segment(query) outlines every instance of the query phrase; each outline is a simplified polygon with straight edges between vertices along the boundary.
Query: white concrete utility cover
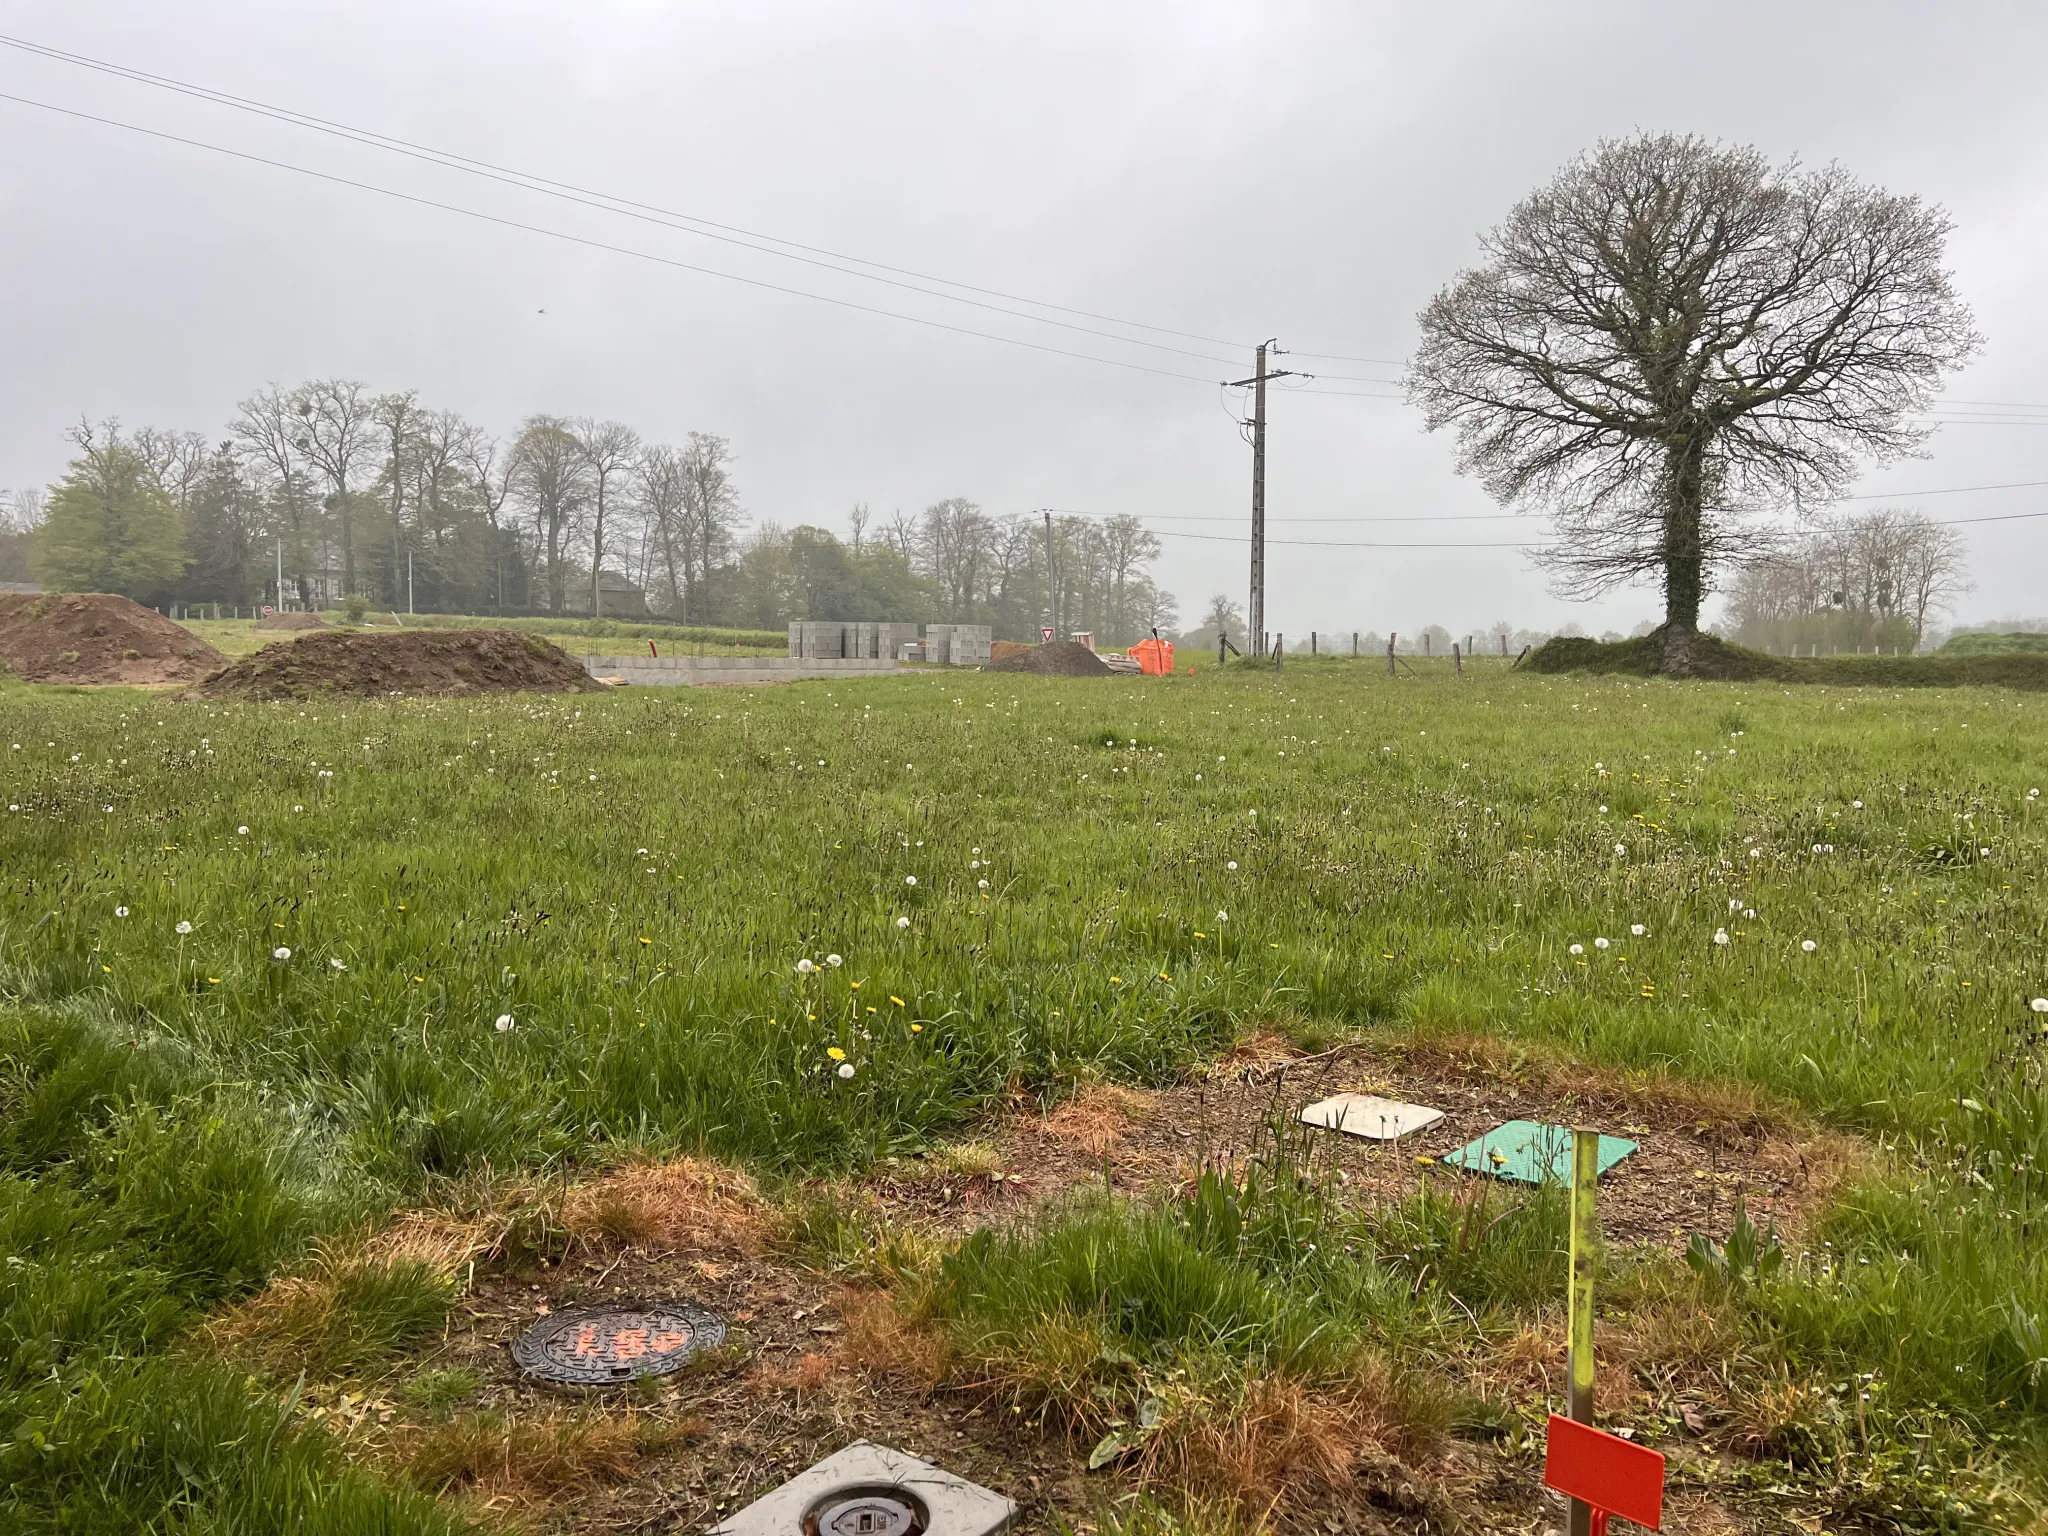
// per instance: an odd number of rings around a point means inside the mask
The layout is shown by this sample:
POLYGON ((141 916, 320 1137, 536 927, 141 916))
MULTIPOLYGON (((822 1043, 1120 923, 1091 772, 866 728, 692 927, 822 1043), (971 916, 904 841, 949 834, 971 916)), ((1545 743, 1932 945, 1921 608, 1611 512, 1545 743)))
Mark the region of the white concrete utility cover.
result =
POLYGON ((1340 1131, 1353 1136, 1380 1141, 1393 1140, 1430 1128, 1445 1119, 1444 1111, 1364 1093, 1343 1093, 1308 1105, 1300 1112, 1303 1123, 1340 1131))
POLYGON ((712 1536, 995 1536, 1013 1521, 1017 1507, 1009 1498, 905 1453, 865 1441, 855 1441, 718 1524, 712 1536))

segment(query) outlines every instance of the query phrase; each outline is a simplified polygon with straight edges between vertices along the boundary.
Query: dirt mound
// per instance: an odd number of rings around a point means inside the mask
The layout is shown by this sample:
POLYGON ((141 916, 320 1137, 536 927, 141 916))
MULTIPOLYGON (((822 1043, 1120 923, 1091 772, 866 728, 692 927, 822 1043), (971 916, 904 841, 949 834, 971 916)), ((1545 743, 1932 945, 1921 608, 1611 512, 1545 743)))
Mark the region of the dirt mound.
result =
POLYGON ((297 640, 270 644, 207 678, 197 691, 204 697, 260 700, 301 698, 323 694, 361 695, 464 696, 512 692, 596 692, 604 689, 574 659, 541 637, 506 630, 415 630, 377 633, 315 632, 297 640))
POLYGON ((1043 675, 1073 677, 1113 675, 1112 670, 1095 653, 1079 643, 1058 641, 1024 649, 1023 653, 992 661, 982 669, 997 672, 1017 672, 1043 675))
POLYGON ((184 627, 122 596, 99 594, 0 594, 0 670, 23 680, 54 683, 143 685, 194 681, 222 665, 223 655, 184 627))
POLYGON ((992 661, 1001 661, 1027 653, 1035 648, 1030 643, 998 640, 992 642, 990 655, 992 661))
POLYGON ((319 614, 311 612, 276 612, 257 621, 253 628, 264 631, 291 631, 325 629, 329 627, 319 614))

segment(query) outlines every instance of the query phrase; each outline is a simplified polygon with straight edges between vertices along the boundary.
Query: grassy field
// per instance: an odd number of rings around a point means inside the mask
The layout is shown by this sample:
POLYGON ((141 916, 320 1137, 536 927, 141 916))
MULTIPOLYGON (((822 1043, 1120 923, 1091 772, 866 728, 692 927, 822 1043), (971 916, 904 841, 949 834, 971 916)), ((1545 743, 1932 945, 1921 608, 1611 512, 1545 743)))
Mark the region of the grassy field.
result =
MULTIPOLYGON (((366 628, 510 628, 541 635, 573 655, 639 653, 652 638, 665 654, 712 655, 787 655, 786 637, 768 632, 602 620, 495 618, 487 616, 403 615, 373 612, 366 615, 366 628)), ((249 654, 266 644, 294 638, 294 632, 259 630, 251 620, 190 619, 178 621, 230 658, 249 654)), ((338 611, 324 615, 330 625, 340 627, 346 620, 338 611)))
MULTIPOLYGON (((2048 1125, 2032 999, 2048 991, 2039 798, 2048 781, 2048 708, 2027 694, 1514 675, 1289 659, 1284 670, 1075 681, 949 673, 759 690, 635 690, 598 698, 211 707, 141 693, 0 687, 0 1490, 9 1529, 441 1530, 493 1516, 408 1439, 313 1427, 304 1406, 386 1391, 394 1426, 512 1446, 518 1418, 464 1416, 476 1379, 404 1364, 405 1342, 438 1334, 481 1273, 524 1287, 575 1251, 568 1217, 522 1247, 505 1181, 592 1178, 636 1155, 706 1157, 750 1170, 778 1251, 861 1290, 859 1338, 923 1359, 928 1388, 998 1395, 1015 1421, 1162 1501, 1096 1512, 1098 1523, 1243 1526, 1242 1487, 1276 1475, 1342 1502, 1332 1445, 1370 1439, 1424 1482, 1475 1446, 1531 1486, 1562 1278, 1557 1205, 1439 1179, 1380 1202, 1356 1194, 1314 1147, 1275 1131, 1225 1175, 1061 1196, 965 1240, 891 1210, 883 1176, 985 1181, 1008 1114, 1193 1083, 1230 1049, 1459 1051, 1518 1083, 1585 1081, 1715 1115, 1831 1138, 1849 1172, 1778 1262, 1670 1241, 1612 1245, 1602 1298, 1640 1387, 1615 1403, 1747 1529, 2020 1530, 2037 1517, 2048 1384, 2048 1251, 2036 1236, 2048 1125), (504 1216, 484 1259, 377 1243, 395 1209, 504 1216), (228 1314, 275 1347, 271 1366, 194 1344, 228 1314)), ((658 1466, 683 1404, 631 1404, 634 1454, 658 1466)))

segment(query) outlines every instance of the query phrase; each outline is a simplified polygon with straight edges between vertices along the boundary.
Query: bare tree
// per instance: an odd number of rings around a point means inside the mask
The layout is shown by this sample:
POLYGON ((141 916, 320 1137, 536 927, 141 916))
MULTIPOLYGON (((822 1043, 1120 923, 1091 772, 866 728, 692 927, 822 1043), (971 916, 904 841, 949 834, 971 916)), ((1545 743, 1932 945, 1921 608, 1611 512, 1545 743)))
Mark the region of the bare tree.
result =
MULTIPOLYGON (((307 571, 309 548, 306 497, 310 469, 299 443, 307 435, 293 396, 273 384, 241 403, 229 430, 231 438, 247 452, 268 482, 266 488, 280 515, 278 560, 292 572, 301 605, 311 606, 312 598, 307 571)), ((274 597, 281 607, 287 599, 281 588, 274 597)))
POLYGON ((641 448, 638 434, 624 424, 583 419, 576 424, 575 430, 593 489, 593 518, 591 532, 591 617, 600 617, 600 574, 606 550, 607 520, 614 482, 627 474, 641 448))
POLYGON ((213 448, 203 434, 143 427, 129 437, 129 446, 145 463, 159 486, 184 518, 189 519, 194 498, 208 473, 213 448))
POLYGON ((636 492, 651 554, 659 558, 666 585, 666 606, 671 611, 688 617, 686 573, 690 557, 686 486, 681 456, 668 444, 644 446, 633 466, 636 492))
POLYGON ((544 414, 528 417, 513 448, 511 485, 534 522, 536 551, 544 566, 549 613, 559 614, 567 610, 567 546, 583 510, 589 492, 587 463, 579 440, 564 420, 544 414))
POLYGON ((354 527, 354 483, 360 466, 372 449, 371 429, 373 401, 360 383, 346 380, 317 380, 302 385, 292 394, 292 406, 303 425, 294 445, 324 473, 330 487, 330 505, 339 527, 342 561, 341 588, 344 595, 358 592, 354 527))
POLYGON ((857 553, 862 549, 865 533, 872 520, 872 515, 867 504, 863 502, 854 505, 849 514, 849 523, 852 549, 857 553))
POLYGON ((1829 646, 1921 644, 1929 616, 1967 590, 1964 542, 1956 530, 1912 511, 1882 509, 1832 520, 1760 560, 1746 562, 1729 595, 1727 616, 1739 641, 1773 650, 1793 650, 1825 641, 1829 646))
POLYGON ((1689 672, 1700 609, 1716 567, 1744 553, 1741 517, 1782 498, 1818 500, 1842 493, 1862 457, 1882 461, 1913 452, 1931 429, 1920 419, 1943 373, 1965 361, 1981 343, 1942 263, 1949 220, 1939 209, 1859 183, 1839 168, 1772 167, 1761 153, 1668 134, 1603 143, 1519 205, 1484 242, 1487 264, 1464 273, 1425 307, 1409 388, 1432 428, 1455 427, 1463 470, 1477 474, 1502 504, 1548 507, 1561 534, 1548 559, 1565 591, 1583 595, 1651 576, 1663 582, 1665 670, 1689 672))
POLYGON ((477 427, 466 437, 457 456, 472 478, 493 540, 492 561, 492 582, 497 610, 502 613, 506 605, 503 563, 504 527, 500 520, 502 509, 512 493, 518 465, 517 450, 501 454, 499 442, 477 427))
POLYGON ((743 517, 730 473, 731 451, 727 438, 691 431, 679 456, 689 556, 685 564, 685 618, 702 623, 709 615, 705 611, 716 566, 732 552, 743 517))
POLYGON ((369 417, 376 428, 382 432, 386 458, 384 473, 389 489, 388 509, 391 555, 390 598, 394 611, 403 595, 406 577, 403 496, 413 467, 410 462, 423 413, 417 402, 417 392, 409 390, 380 395, 369 403, 369 417))

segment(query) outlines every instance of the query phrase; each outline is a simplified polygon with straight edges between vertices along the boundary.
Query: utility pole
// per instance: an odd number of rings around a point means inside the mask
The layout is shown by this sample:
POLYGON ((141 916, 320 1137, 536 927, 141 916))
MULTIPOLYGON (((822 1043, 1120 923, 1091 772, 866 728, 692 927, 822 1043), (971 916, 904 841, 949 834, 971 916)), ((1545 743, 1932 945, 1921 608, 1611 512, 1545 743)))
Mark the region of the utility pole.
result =
POLYGON ((1250 425, 1252 429, 1253 471, 1251 521, 1250 581, 1248 628, 1255 646, 1255 655, 1263 654, 1267 643, 1263 629, 1265 576, 1264 566, 1266 386, 1269 379, 1298 375, 1286 370, 1268 371, 1267 364, 1269 350, 1279 355, 1275 338, 1257 347, 1255 373, 1250 379, 1230 382, 1226 387, 1254 387, 1254 411, 1250 425))
POLYGON ((282 612, 284 608, 284 591, 282 581, 282 547, 281 537, 277 540, 276 549, 276 611, 282 612))
POLYGON ((1055 642, 1060 638, 1058 611, 1058 587, 1054 548, 1054 540, 1051 509, 1045 509, 1044 514, 1044 526, 1048 584, 1048 621, 1052 629, 1055 642))
POLYGON ((414 601, 414 562, 413 551, 407 550, 407 580, 408 616, 415 614, 414 601))

